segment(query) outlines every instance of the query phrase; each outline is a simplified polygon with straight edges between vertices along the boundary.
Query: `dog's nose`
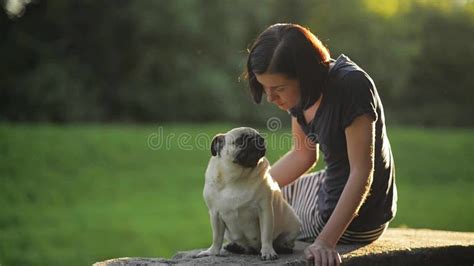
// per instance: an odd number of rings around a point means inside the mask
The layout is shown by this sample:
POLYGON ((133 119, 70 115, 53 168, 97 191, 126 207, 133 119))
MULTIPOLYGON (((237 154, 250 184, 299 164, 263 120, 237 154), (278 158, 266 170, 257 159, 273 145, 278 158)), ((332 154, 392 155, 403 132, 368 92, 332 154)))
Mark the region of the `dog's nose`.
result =
POLYGON ((265 150, 265 141, 263 137, 259 134, 257 134, 255 138, 256 138, 255 142, 256 144, 256 148, 259 150, 265 150))

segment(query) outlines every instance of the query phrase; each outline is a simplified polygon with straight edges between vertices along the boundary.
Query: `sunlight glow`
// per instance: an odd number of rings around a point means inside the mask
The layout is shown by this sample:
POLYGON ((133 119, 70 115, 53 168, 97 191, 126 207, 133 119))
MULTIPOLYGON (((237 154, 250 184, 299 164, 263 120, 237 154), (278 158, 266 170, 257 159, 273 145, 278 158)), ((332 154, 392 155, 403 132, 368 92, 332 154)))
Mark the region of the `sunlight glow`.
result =
POLYGON ((22 16, 24 12, 25 6, 31 2, 31 0, 6 0, 4 6, 5 9, 7 13, 10 17, 20 17, 22 16))
POLYGON ((273 180, 273 179, 269 174, 268 176, 267 181, 270 186, 271 190, 274 191, 279 191, 280 189, 280 188, 277 182, 273 180))
POLYGON ((376 0, 364 0, 364 3, 367 9, 374 13, 387 18, 391 17, 397 14, 397 13, 404 12, 408 10, 410 5, 411 0, 386 0, 382 1, 376 0))
POLYGON ((445 12, 449 12, 458 9, 471 10, 474 6, 474 0, 452 0, 448 1, 428 0, 386 0, 382 1, 378 0, 363 0, 363 3, 368 10, 373 13, 386 18, 390 18, 398 14, 407 12, 416 5, 426 7, 433 8, 445 12))

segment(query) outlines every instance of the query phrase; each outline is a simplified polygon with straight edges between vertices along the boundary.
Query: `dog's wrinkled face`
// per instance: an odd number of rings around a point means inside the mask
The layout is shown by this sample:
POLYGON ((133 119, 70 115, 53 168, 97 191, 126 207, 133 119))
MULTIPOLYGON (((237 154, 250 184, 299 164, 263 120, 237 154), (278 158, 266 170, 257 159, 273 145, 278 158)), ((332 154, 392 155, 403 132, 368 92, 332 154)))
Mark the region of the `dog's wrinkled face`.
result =
POLYGON ((254 129, 247 127, 239 127, 231 130, 225 134, 219 134, 214 137, 211 146, 211 152, 213 156, 219 156, 224 159, 228 159, 235 163, 245 167, 255 167, 260 159, 264 156, 266 151, 264 138, 254 129))

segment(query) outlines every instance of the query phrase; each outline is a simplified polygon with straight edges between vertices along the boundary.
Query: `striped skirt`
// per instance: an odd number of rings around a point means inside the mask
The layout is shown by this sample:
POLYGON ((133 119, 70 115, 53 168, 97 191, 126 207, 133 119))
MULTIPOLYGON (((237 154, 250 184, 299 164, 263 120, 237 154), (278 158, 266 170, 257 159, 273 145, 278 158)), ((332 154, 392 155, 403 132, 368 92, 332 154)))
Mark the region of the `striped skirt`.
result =
MULTIPOLYGON (((326 172, 323 170, 317 172, 308 174, 301 177, 294 182, 282 188, 282 192, 283 196, 293 208, 302 222, 300 234, 298 240, 311 242, 315 240, 324 227, 325 223, 318 213, 318 208, 317 203, 319 190, 323 181, 326 176, 326 172)), ((340 244, 369 243, 374 241, 382 235, 388 226, 388 222, 372 230, 362 232, 346 230, 341 237, 338 243, 340 244)))

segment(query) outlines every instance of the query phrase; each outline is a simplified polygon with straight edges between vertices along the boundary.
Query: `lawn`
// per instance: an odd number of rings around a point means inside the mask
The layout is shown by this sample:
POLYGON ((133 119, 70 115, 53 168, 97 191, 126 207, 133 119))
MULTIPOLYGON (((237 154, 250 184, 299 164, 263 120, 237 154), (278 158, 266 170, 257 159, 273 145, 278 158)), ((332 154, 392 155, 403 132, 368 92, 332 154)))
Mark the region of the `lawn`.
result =
MULTIPOLYGON (((204 173, 210 154, 208 147, 213 134, 229 130, 234 125, 216 124, 170 124, 150 126, 90 125, 57 126, 47 125, 0 124, 0 265, 89 265, 94 262, 114 257, 136 256, 169 257, 177 251, 209 246, 212 238, 206 209, 202 196, 204 173)), ((398 214, 390 226, 462 231, 474 231, 474 137, 474 130, 446 129, 430 129, 395 127, 388 132, 394 152, 399 196, 398 214)), ((272 163, 285 152, 289 145, 275 145, 271 142, 268 157, 272 163)), ((269 141, 275 141, 288 134, 288 130, 265 131, 269 141)))

